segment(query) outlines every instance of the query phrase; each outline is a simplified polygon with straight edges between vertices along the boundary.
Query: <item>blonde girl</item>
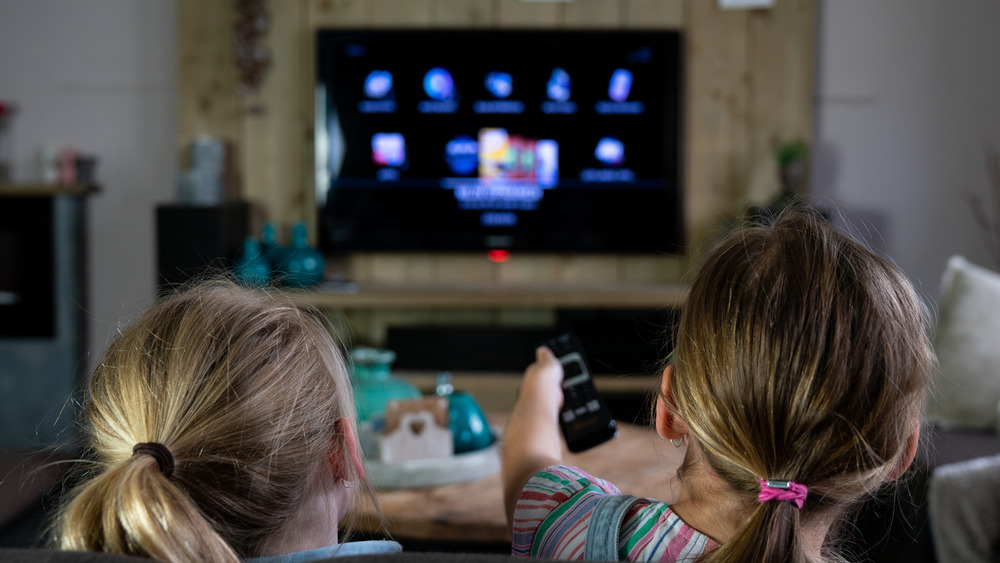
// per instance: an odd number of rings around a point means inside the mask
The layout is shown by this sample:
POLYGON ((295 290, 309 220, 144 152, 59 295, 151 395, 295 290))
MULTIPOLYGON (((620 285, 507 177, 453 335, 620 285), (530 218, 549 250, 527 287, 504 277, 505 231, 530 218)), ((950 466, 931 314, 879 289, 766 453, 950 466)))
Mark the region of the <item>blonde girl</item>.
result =
POLYGON ((357 447, 352 394, 342 355, 318 313, 297 308, 280 297, 222 282, 208 282, 165 298, 113 341, 90 379, 86 409, 88 441, 95 461, 60 511, 53 530, 55 544, 61 549, 99 551, 142 556, 164 561, 234 561, 255 557, 278 560, 291 553, 298 561, 327 556, 400 550, 396 542, 362 542, 339 544, 338 525, 357 491, 369 491, 357 447))
POLYGON ((520 397, 504 437, 503 481, 516 554, 559 558, 704 562, 798 562, 835 560, 836 523, 854 503, 901 475, 913 460, 919 440, 919 416, 935 360, 928 342, 925 308, 906 278, 893 265, 834 229, 814 213, 794 209, 779 215, 772 224, 751 226, 729 236, 708 256, 695 277, 681 315, 672 362, 663 371, 656 411, 656 429, 660 436, 688 449, 678 475, 681 493, 672 504, 622 495, 613 484, 589 475, 582 469, 561 465, 561 447, 556 417, 561 400, 561 366, 547 349, 538 349, 536 362, 527 368, 520 397))

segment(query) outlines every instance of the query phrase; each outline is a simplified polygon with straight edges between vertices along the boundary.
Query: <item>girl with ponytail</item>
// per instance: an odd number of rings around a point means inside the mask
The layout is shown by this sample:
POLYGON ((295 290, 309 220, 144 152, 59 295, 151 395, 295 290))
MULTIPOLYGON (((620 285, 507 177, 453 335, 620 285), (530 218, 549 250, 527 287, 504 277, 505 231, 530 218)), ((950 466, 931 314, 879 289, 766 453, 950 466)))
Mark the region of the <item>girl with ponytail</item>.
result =
POLYGON ((917 451, 922 404, 935 361, 927 336, 926 309, 901 271, 857 242, 836 231, 813 212, 790 209, 768 224, 752 225, 726 238, 707 258, 695 276, 679 322, 675 349, 663 372, 655 409, 657 434, 687 449, 678 475, 681 492, 673 504, 621 495, 615 485, 560 463, 562 452, 556 416, 561 402, 561 365, 545 347, 538 350, 536 362, 528 367, 504 440, 503 481, 516 554, 557 558, 730 563, 835 561, 836 522, 858 501, 905 473, 917 451))
POLYGON ((399 551, 399 544, 387 541, 340 543, 339 523, 357 493, 375 499, 360 462, 351 389, 342 355, 318 311, 299 309, 275 294, 245 289, 227 282, 206 282, 163 299, 113 341, 89 381, 86 432, 93 461, 62 507, 52 528, 57 548, 136 555, 163 561, 235 561, 259 557, 265 562, 292 553, 297 561, 347 554, 399 551))

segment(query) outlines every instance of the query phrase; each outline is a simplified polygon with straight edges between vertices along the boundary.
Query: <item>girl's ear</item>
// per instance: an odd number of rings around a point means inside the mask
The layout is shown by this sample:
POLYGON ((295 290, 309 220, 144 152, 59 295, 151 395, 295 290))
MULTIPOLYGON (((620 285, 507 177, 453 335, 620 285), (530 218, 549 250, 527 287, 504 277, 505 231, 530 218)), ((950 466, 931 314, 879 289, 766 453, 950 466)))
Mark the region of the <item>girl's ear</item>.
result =
POLYGON ((334 476, 347 481, 363 478, 365 474, 364 466, 360 456, 356 435, 353 424, 345 418, 337 420, 338 436, 334 437, 333 447, 331 449, 331 466, 334 472, 334 476), (353 465, 354 473, 349 470, 350 465, 353 465))
POLYGON ((667 365, 664 370, 661 380, 660 392, 657 397, 655 423, 657 433, 664 439, 677 439, 686 435, 689 431, 683 422, 670 413, 677 410, 673 399, 670 384, 673 371, 673 365, 667 365))
POLYGON ((889 480, 893 480, 897 479, 903 475, 912 463, 915 458, 919 446, 920 428, 920 423, 919 419, 915 419, 913 423, 911 431, 907 438, 904 451, 902 456, 893 469, 889 476, 889 480))

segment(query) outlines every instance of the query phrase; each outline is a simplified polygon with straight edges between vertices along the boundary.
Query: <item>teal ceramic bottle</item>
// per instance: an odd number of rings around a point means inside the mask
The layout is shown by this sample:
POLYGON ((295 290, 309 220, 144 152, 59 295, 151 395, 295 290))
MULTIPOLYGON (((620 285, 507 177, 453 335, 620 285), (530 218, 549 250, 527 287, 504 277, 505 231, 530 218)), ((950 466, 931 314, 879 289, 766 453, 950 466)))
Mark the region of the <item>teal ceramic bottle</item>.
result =
POLYGON ((453 433, 454 447, 454 452, 458 454, 480 450, 489 446, 494 442, 494 437, 485 414, 471 394, 464 392, 454 392, 449 395, 449 426, 453 433))
POLYGON ((282 285, 301 288, 316 286, 322 281, 324 269, 324 258, 320 252, 308 244, 306 225, 300 222, 293 225, 291 245, 283 250, 280 256, 280 264, 278 271, 282 285))
POLYGON ((280 262, 280 255, 284 249, 278 243, 275 225, 271 222, 266 222, 262 227, 260 243, 263 252, 266 258, 270 261, 273 266, 280 262))
POLYGON ((234 273, 238 282, 249 287, 263 287, 269 284, 271 276, 271 264, 265 255, 258 241, 252 237, 246 237, 234 268, 234 273))

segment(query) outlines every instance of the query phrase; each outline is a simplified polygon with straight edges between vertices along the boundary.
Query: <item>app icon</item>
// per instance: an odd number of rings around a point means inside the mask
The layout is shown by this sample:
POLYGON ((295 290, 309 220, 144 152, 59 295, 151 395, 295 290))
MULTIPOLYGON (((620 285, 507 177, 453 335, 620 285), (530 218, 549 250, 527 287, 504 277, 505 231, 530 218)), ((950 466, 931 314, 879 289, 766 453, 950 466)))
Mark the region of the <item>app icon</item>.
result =
POLYGON ((633 75, 629 70, 622 68, 618 68, 612 74, 609 86, 608 94, 611 99, 618 102, 622 102, 628 99, 633 79, 633 75))
POLYGON ((558 173, 559 169, 558 160, 558 145, 557 141, 549 139, 542 139, 537 142, 536 149, 536 177, 539 187, 546 188, 555 187, 558 182, 558 173))
POLYGON ((445 149, 445 157, 446 161, 453 173, 461 175, 467 175, 475 172, 478 166, 478 158, 479 146, 477 141, 468 136, 462 135, 456 137, 447 143, 445 149))
POLYGON ((374 70, 368 74, 365 80, 364 87, 364 92, 367 97, 372 98, 383 98, 392 90, 393 82, 392 75, 389 71, 381 70, 374 70))
POLYGON ((570 85, 570 75, 562 68, 557 67, 553 69, 547 84, 547 94, 550 99, 560 102, 566 102, 570 97, 571 92, 570 85))
POLYGON ((485 79, 485 85, 488 91, 492 93, 497 98, 506 98, 512 93, 512 78, 510 74, 503 72, 490 72, 485 79))
POLYGON ((506 172, 508 168, 510 143, 507 130, 502 128, 484 128, 479 131, 478 145, 479 149, 479 176, 484 179, 491 178, 502 178, 507 176, 506 172))
POLYGON ((391 166, 395 167, 402 166, 405 162, 406 158, 405 141, 403 135, 399 133, 377 133, 372 136, 372 154, 373 162, 379 166, 391 166))
POLYGON ((598 143, 594 153, 596 158, 601 162, 609 166, 620 166, 624 161, 624 144, 619 140, 613 137, 602 137, 598 143))
POLYGON ((435 100, 451 100, 454 95, 454 82, 450 73, 443 68, 437 67, 428 71, 424 76, 423 85, 427 96, 435 100))

